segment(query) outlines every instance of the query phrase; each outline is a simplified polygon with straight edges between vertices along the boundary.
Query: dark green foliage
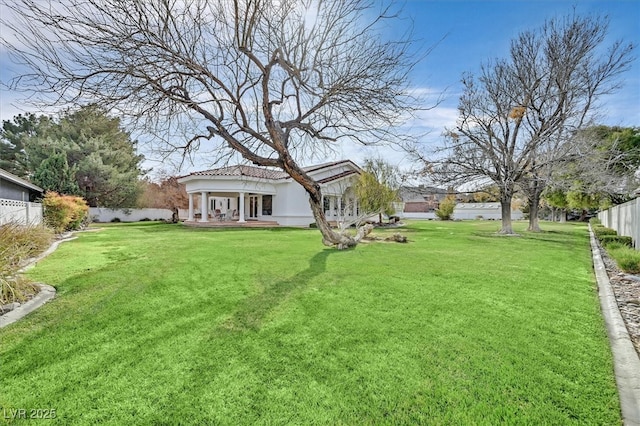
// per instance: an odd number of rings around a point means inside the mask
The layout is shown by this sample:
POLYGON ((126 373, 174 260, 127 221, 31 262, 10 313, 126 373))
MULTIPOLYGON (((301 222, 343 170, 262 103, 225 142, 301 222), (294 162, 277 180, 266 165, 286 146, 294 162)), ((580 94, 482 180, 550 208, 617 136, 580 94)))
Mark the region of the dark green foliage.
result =
POLYGON ((601 221, 596 217, 593 217, 589 219, 589 222, 592 226, 601 225, 601 221))
POLYGON ((617 235, 616 231, 610 228, 607 228, 603 226, 594 226, 596 227, 592 227, 594 233, 596 237, 600 240, 602 236, 609 235, 617 235))
POLYGON ((79 189, 75 179, 75 168, 70 168, 68 164, 66 155, 62 153, 56 153, 43 160, 35 171, 32 180, 35 184, 41 187, 46 191, 51 191, 63 194, 77 194, 79 189))
MULTIPOLYGON (((90 206, 116 207, 134 207, 141 189, 138 180, 143 173, 140 166, 144 156, 136 154, 136 142, 131 140, 130 135, 120 127, 120 119, 109 117, 105 111, 95 106, 90 105, 73 112, 68 112, 58 120, 42 116, 15 117, 13 122, 5 121, 0 136, 0 150, 5 167, 1 167, 24 177, 40 174, 38 178, 47 183, 45 188, 68 194, 84 197, 90 206), (69 173, 75 182, 73 189, 67 183, 58 188, 50 182, 54 177, 51 164, 46 164, 52 157, 60 154, 65 156, 69 169, 69 173)), ((61 164, 58 158, 55 164, 61 164)))
POLYGON ((36 168, 31 166, 31 163, 25 150, 25 142, 30 138, 43 137, 46 133, 51 123, 48 117, 31 114, 23 115, 19 114, 10 121, 5 120, 0 131, 0 168, 8 171, 22 178, 27 178, 36 168))
POLYGON ((601 235, 598 237, 600 242, 604 247, 609 248, 610 243, 616 243, 624 246, 633 247, 633 242, 632 237, 627 236, 613 235, 601 235))

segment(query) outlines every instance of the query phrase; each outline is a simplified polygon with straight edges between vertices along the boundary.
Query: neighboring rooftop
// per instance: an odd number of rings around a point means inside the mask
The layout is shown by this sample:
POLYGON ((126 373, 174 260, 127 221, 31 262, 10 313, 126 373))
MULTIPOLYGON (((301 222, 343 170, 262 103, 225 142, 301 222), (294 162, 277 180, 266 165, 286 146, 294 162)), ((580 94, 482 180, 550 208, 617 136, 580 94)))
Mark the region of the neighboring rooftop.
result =
POLYGON ((42 192, 45 190, 37 185, 32 184, 32 183, 13 174, 3 169, 0 169, 0 177, 4 178, 4 179, 27 188, 37 191, 42 192))

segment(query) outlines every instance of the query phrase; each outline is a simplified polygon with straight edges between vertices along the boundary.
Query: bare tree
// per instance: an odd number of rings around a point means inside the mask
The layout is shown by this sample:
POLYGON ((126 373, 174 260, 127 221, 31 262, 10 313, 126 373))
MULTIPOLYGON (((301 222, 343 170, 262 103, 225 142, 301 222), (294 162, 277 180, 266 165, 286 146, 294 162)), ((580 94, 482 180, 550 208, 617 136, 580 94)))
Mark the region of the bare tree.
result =
POLYGON ((325 244, 345 248, 358 243, 354 237, 331 230, 322 211, 320 187, 299 165, 300 159, 321 154, 342 139, 367 145, 385 140, 404 141, 394 130, 419 104, 409 90, 407 76, 417 59, 408 36, 398 41, 383 41, 380 29, 383 22, 396 16, 387 9, 376 10, 364 0, 139 0, 2 0, 15 16, 1 19, 11 37, 2 39, 17 61, 29 67, 32 72, 12 82, 12 86, 54 95, 55 104, 91 101, 136 119, 136 124, 162 139, 166 152, 178 150, 190 155, 205 145, 219 158, 239 153, 244 159, 257 165, 282 169, 304 187, 325 244), (175 134, 190 134, 185 143, 176 143, 175 134))
POLYGON ((511 203, 517 184, 527 177, 533 188, 537 199, 544 182, 542 170, 559 161, 566 155, 573 155, 569 135, 589 123, 596 102, 601 95, 610 93, 618 87, 616 78, 629 67, 633 45, 616 42, 606 49, 602 47, 608 28, 607 18, 571 16, 550 19, 539 29, 522 33, 512 41, 509 58, 484 64, 477 79, 470 75, 463 78, 464 91, 459 103, 459 116, 456 128, 448 131, 440 154, 442 158, 431 166, 441 181, 450 183, 475 182, 486 185, 488 179, 499 187, 502 210, 502 222, 501 233, 512 234, 511 203))

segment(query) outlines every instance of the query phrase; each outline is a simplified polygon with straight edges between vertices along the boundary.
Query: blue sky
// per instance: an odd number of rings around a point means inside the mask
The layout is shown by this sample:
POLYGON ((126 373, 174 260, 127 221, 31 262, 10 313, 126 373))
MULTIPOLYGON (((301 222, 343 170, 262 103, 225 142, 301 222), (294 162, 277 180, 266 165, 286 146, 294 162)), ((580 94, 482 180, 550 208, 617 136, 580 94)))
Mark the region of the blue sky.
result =
MULTIPOLYGON (((457 101, 461 91, 460 79, 463 72, 477 72, 482 61, 507 56, 510 41, 521 31, 540 27, 547 18, 571 13, 574 7, 579 14, 602 14, 610 17, 609 43, 617 39, 622 39, 640 46, 640 0, 510 0, 405 0, 402 13, 404 19, 398 20, 391 32, 402 32, 413 22, 414 34, 426 47, 438 43, 430 54, 419 64, 413 75, 413 85, 437 94, 445 92, 444 101, 437 107, 421 114, 418 126, 431 131, 426 142, 436 144, 444 128, 455 123, 457 101)), ((623 88, 615 95, 602 99, 601 122, 608 125, 640 126, 640 60, 636 60, 629 71, 623 77, 623 88)), ((406 156, 389 148, 367 148, 344 146, 335 153, 335 159, 350 158, 359 162, 365 157, 380 155, 397 164, 407 162, 406 156)), ((19 95, 0 88, 0 120, 6 120, 21 112, 19 95)), ((16 74, 16 67, 10 63, 4 51, 0 49, 0 81, 6 82, 16 74)), ((203 161, 182 171, 187 171, 210 166, 203 161)))

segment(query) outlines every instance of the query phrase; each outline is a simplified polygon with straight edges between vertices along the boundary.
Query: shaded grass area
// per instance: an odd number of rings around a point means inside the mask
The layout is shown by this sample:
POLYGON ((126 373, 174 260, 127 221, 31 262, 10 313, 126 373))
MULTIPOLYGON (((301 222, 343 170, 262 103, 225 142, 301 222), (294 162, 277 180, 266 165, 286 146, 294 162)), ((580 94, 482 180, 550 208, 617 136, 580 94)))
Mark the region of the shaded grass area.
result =
POLYGON ((609 346, 599 311, 585 224, 543 224, 548 231, 537 235, 523 232, 524 224, 515 224, 522 237, 497 237, 495 222, 415 222, 403 230, 410 244, 377 243, 361 244, 355 250, 339 251, 322 247, 318 231, 297 229, 191 229, 159 223, 114 225, 65 244, 30 273, 33 278, 55 285, 58 298, 22 321, 0 331, 0 405, 4 408, 55 408, 61 423, 90 424, 255 424, 410 424, 620 424, 620 418, 609 346))

